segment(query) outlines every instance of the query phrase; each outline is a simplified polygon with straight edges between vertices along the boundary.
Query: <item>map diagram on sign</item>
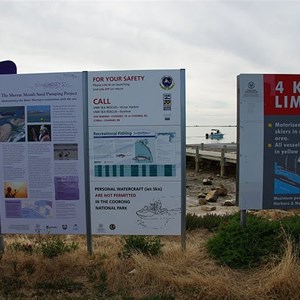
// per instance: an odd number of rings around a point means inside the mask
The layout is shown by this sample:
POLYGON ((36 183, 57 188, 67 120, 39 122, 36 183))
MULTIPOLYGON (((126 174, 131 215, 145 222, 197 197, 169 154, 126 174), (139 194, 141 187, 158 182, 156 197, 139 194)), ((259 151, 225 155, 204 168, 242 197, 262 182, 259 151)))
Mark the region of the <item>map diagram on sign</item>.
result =
POLYGON ((135 131, 118 132, 100 132, 95 134, 93 142, 94 154, 94 177, 172 177, 176 176, 176 146, 178 137, 175 132, 155 132, 143 130, 133 130, 135 131))
POLYGON ((135 142, 135 152, 136 156, 132 159, 134 160, 138 163, 144 163, 148 162, 152 164, 153 160, 152 154, 150 149, 147 145, 149 144, 149 141, 146 139, 142 140, 139 140, 135 142))

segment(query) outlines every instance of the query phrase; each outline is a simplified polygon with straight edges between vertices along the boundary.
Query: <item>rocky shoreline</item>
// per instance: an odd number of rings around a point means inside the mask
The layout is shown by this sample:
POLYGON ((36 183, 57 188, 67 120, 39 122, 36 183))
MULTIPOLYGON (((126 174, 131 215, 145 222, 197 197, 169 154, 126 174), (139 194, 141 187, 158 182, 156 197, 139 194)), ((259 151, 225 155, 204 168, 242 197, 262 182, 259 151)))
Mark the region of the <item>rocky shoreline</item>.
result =
MULTIPOLYGON (((201 216, 208 214, 224 215, 225 214, 232 214, 239 211, 239 207, 235 205, 231 206, 232 204, 236 204, 236 175, 234 170, 225 177, 221 177, 218 172, 219 171, 219 167, 213 164, 202 165, 199 172, 195 172, 194 167, 187 167, 186 174, 186 213, 194 215, 201 216), (207 199, 210 192, 218 189, 220 187, 224 187, 226 190, 226 194, 219 193, 214 201, 205 200, 207 199), (223 205, 227 202, 231 203, 230 206, 223 205), (212 182, 210 184, 206 184, 207 180, 212 182)), ((249 210, 246 212, 273 220, 293 216, 300 216, 300 209, 281 210, 277 209, 271 209, 267 210, 249 210)))
POLYGON ((219 168, 212 166, 204 166, 196 173, 193 168, 187 168, 186 173, 186 212, 192 214, 199 216, 209 213, 214 214, 231 214, 240 210, 236 205, 236 182, 235 171, 225 177, 221 177, 218 173, 219 168))

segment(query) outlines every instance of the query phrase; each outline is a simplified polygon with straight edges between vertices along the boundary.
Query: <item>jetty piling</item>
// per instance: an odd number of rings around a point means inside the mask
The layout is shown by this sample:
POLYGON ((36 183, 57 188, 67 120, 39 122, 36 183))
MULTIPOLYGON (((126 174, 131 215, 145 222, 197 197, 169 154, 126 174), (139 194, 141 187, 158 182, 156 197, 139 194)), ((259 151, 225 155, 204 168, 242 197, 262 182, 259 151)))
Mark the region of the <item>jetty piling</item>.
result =
POLYGON ((200 145, 186 145, 186 156, 194 158, 195 168, 195 172, 199 172, 199 167, 201 160, 219 161, 220 165, 220 176, 223 177, 225 176, 226 167, 231 165, 236 165, 237 161, 236 146, 235 144, 230 147, 232 151, 229 151, 227 144, 219 145, 208 145, 204 146, 202 142, 200 145))

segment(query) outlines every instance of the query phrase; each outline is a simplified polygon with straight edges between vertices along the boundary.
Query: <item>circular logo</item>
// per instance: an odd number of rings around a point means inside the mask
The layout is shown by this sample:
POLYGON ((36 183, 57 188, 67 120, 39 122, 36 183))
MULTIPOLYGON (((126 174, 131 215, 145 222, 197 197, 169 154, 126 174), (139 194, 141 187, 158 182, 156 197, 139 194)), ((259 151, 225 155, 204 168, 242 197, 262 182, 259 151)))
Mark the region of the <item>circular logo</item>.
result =
POLYGON ((248 88, 250 89, 254 89, 255 87, 255 83, 251 81, 251 82, 248 83, 248 88))
POLYGON ((110 230, 115 230, 116 229, 116 225, 114 224, 110 224, 109 227, 110 230))
POLYGON ((161 79, 160 86, 165 90, 169 90, 173 88, 175 84, 174 85, 174 81, 172 77, 168 75, 161 77, 161 79))

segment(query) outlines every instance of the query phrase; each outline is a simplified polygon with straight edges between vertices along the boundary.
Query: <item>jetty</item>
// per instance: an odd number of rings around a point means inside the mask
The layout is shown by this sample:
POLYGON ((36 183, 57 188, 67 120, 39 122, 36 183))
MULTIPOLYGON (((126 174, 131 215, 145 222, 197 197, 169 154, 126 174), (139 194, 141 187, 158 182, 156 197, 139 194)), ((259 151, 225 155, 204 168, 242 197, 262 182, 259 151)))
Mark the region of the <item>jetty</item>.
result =
POLYGON ((195 172, 199 172, 199 163, 203 160, 217 161, 220 165, 220 176, 225 176, 225 171, 227 166, 236 165, 237 161, 237 145, 234 143, 227 144, 225 143, 207 144, 201 143, 203 144, 196 144, 186 145, 186 155, 187 159, 189 158, 194 159, 195 168, 195 172))

